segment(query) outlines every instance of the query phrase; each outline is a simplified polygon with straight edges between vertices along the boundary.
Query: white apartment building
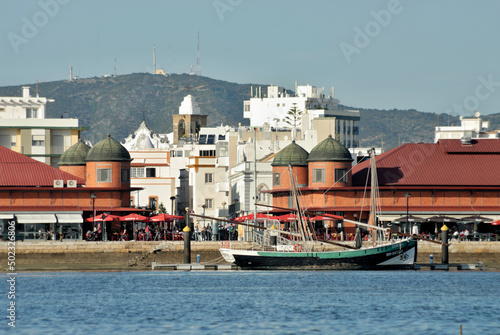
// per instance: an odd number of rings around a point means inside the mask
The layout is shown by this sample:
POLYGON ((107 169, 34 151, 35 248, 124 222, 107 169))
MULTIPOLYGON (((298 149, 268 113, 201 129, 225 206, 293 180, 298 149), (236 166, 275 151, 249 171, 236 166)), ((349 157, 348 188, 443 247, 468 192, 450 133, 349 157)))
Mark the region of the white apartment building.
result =
POLYGON ((80 131, 87 129, 80 127, 78 119, 72 119, 68 118, 66 113, 57 119, 46 118, 45 108, 47 104, 55 100, 37 96, 33 98, 30 93, 30 87, 23 87, 23 92, 22 97, 0 97, 0 145, 7 148, 30 157, 36 160, 47 164, 56 167, 61 155, 65 151, 78 141, 80 137, 80 131))
POLYGON ((460 116, 460 120, 461 122, 460 126, 441 126, 435 127, 435 143, 437 143, 439 139, 455 139, 468 138, 472 139, 485 138, 500 138, 500 130, 489 131, 489 121, 482 121, 481 115, 479 111, 476 111, 473 117, 466 117, 460 116))
POLYGON ((325 138, 330 134, 348 148, 357 146, 356 136, 358 135, 358 129, 355 125, 355 122, 360 120, 360 115, 359 111, 346 110, 340 110, 338 105, 339 100, 335 99, 332 87, 330 96, 326 97, 322 89, 310 85, 302 86, 297 86, 295 95, 288 94, 284 88, 272 85, 267 88, 267 94, 263 95, 260 87, 251 90, 251 99, 244 101, 244 118, 250 119, 250 127, 262 127, 266 124, 277 129, 290 129, 294 132, 297 130, 293 129, 293 122, 289 119, 292 125, 286 122, 289 110, 295 107, 302 113, 300 123, 295 125, 301 130, 301 137, 293 133, 293 138, 300 139, 307 130, 314 129, 320 131, 319 134, 326 133, 325 138), (321 123, 323 129, 320 130, 316 123, 321 123))

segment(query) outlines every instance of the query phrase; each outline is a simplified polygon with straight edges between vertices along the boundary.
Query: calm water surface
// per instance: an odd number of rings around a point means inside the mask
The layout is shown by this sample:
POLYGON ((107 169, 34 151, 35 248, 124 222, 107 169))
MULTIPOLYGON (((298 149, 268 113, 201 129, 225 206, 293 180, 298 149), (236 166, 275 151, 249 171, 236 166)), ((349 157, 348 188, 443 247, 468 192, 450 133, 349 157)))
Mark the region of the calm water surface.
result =
MULTIPOLYGON (((178 272, 18 273, 16 292, 17 320, 14 334, 86 334, 90 333, 187 334, 459 334, 459 325, 463 324, 463 334, 500 334, 500 272, 488 272, 386 271, 382 272, 348 271, 317 272, 309 271, 288 272, 284 271, 252 272, 246 271, 178 272)), ((0 333, 13 331, 7 325, 8 289, 5 275, 1 275, 3 292, 0 300, 3 313, 0 333)))

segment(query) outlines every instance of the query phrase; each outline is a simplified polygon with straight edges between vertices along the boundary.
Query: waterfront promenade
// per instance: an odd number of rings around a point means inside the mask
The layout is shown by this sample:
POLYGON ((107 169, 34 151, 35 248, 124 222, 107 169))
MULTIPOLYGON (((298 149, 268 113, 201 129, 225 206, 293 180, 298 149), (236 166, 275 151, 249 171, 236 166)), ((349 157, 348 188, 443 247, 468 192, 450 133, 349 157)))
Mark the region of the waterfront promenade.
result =
MULTIPOLYGON (((154 241, 150 242, 136 241, 89 242, 84 241, 25 241, 16 243, 16 271, 41 271, 114 270, 140 270, 151 269, 151 262, 164 263, 184 263, 183 253, 184 241, 154 241)), ((500 270, 500 242, 476 241, 468 241, 462 242, 452 241, 449 247, 449 263, 474 263, 483 262, 485 270, 500 270)), ((195 263, 199 254, 201 264, 227 264, 222 258, 219 252, 220 242, 193 242, 191 244, 191 261, 195 263)), ((419 241, 417 263, 428 263, 431 253, 435 263, 441 263, 441 245, 423 241, 419 241)), ((1 272, 6 272, 8 242, 0 242, 0 255, 5 261, 0 262, 1 272)), ((231 241, 233 248, 251 249, 252 245, 247 242, 231 241)), ((336 246, 323 244, 319 247, 328 250, 339 250, 336 246)))

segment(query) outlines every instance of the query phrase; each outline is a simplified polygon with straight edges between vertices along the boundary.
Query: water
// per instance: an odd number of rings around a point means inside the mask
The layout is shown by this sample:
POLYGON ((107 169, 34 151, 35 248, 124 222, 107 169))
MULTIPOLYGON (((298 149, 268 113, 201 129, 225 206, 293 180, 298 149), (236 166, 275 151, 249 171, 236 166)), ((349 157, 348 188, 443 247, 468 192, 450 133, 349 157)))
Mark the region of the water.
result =
MULTIPOLYGON (((459 334, 459 325, 463 325, 463 334, 500 334, 500 274, 496 272, 376 271, 236 271, 156 272, 132 272, 18 273, 16 285, 16 334, 86 334, 90 333, 185 334, 415 334, 459 334)), ((8 303, 7 294, 1 294, 0 299, 3 321, 0 327, 0 334, 9 329, 6 318, 8 303)), ((0 278, 4 292, 8 292, 5 273, 0 278)))

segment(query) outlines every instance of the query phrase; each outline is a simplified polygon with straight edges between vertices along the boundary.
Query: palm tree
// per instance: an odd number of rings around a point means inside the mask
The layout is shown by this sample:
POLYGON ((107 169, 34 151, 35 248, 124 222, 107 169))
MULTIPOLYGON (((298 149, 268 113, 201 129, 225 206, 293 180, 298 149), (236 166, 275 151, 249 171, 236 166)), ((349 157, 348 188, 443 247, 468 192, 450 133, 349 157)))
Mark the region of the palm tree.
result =
POLYGON ((296 139, 296 129, 301 123, 301 117, 302 111, 301 111, 297 108, 296 103, 293 103, 293 107, 287 112, 287 115, 284 120, 285 122, 293 127, 292 130, 294 134, 293 138, 296 139))

